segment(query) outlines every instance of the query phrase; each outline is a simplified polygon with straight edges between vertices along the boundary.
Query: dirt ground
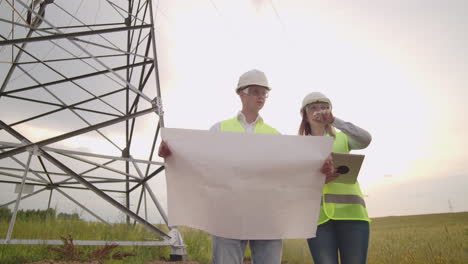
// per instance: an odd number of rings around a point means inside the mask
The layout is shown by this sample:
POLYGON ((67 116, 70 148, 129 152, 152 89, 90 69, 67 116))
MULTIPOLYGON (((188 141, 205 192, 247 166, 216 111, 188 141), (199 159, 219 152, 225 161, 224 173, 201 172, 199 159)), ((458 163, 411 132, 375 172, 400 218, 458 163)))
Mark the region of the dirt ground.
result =
MULTIPOLYGON (((61 261, 43 260, 45 261, 35 262, 30 264, 100 264, 97 262, 88 262, 68 261, 61 261)), ((191 261, 173 261, 175 262, 167 261, 150 261, 145 263, 146 264, 199 264, 199 262, 191 261)))
MULTIPOLYGON (((61 261, 43 260, 45 261, 35 262, 30 264, 100 264, 97 262, 88 262, 68 261, 61 261)), ((193 261, 150 261, 145 263, 146 264, 199 264, 199 262, 193 261)), ((244 264, 251 264, 251 263, 250 259, 245 259, 243 263, 244 264)))
POLYGON ((46 260, 42 260, 44 261, 34 262, 29 264, 100 264, 97 262, 88 262, 70 261, 58 261, 46 260))

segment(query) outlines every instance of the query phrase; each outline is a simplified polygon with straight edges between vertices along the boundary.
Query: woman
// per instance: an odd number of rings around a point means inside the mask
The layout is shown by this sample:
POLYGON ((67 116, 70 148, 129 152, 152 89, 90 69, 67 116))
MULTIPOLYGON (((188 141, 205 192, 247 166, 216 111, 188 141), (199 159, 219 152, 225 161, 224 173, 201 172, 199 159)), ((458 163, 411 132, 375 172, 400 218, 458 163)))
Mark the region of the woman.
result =
MULTIPOLYGON (((362 264, 366 262, 369 239, 369 219, 362 194, 358 183, 350 184, 333 183, 333 181, 325 184, 323 192, 322 203, 316 237, 307 240, 311 254, 315 264, 338 264, 338 255, 342 264, 362 264)), ((371 143, 371 135, 361 128, 333 116, 331 101, 324 95, 318 92, 314 92, 309 94, 304 98, 301 109, 302 120, 299 130, 299 135, 310 136, 320 136, 327 135, 334 138, 333 152, 347 153, 354 149, 364 149, 371 143), (338 129, 342 132, 336 132, 334 128, 338 129)))

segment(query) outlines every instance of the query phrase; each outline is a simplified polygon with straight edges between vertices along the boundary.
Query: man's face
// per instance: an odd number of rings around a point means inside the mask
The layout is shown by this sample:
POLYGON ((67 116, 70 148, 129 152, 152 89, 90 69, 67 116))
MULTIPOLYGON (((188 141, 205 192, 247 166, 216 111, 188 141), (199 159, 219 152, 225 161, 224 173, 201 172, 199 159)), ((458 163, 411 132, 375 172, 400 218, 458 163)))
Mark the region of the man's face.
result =
POLYGON ((243 89, 239 92, 243 106, 249 109, 258 111, 263 108, 264 105, 267 97, 268 97, 268 89, 262 86, 252 85, 254 86, 249 86, 243 89))

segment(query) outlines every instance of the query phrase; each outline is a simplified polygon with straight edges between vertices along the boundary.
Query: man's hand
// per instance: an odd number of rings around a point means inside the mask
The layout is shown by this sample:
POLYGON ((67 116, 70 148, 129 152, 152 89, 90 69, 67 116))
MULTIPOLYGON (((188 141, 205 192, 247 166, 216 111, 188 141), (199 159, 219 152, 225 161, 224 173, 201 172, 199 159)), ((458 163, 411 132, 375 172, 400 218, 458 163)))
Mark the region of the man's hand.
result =
POLYGON ((327 184, 328 183, 336 179, 340 174, 336 172, 331 155, 326 159, 326 160, 322 166, 321 171, 321 172, 326 175, 325 183, 327 184))
POLYGON ((313 120, 323 124, 331 124, 333 123, 335 118, 330 110, 322 110, 320 111, 314 112, 312 118, 313 120))
POLYGON ((169 147, 165 141, 162 141, 159 148, 158 155, 163 158, 167 158, 168 157, 172 154, 170 149, 169 148, 169 147))

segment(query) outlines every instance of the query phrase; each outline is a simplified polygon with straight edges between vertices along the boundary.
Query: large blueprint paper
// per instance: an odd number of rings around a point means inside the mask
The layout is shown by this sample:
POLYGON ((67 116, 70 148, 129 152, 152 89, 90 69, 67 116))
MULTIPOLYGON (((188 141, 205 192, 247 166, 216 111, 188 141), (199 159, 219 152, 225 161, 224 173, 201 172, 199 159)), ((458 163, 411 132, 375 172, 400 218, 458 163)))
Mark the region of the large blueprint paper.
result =
POLYGON ((314 237, 320 209, 321 198, 325 177, 319 170, 332 149, 332 138, 328 137, 296 136, 253 134, 192 130, 164 128, 161 136, 168 144, 173 154, 166 159, 166 172, 168 195, 168 217, 170 226, 184 225, 203 230, 211 234, 227 238, 244 239, 286 239, 314 237))

